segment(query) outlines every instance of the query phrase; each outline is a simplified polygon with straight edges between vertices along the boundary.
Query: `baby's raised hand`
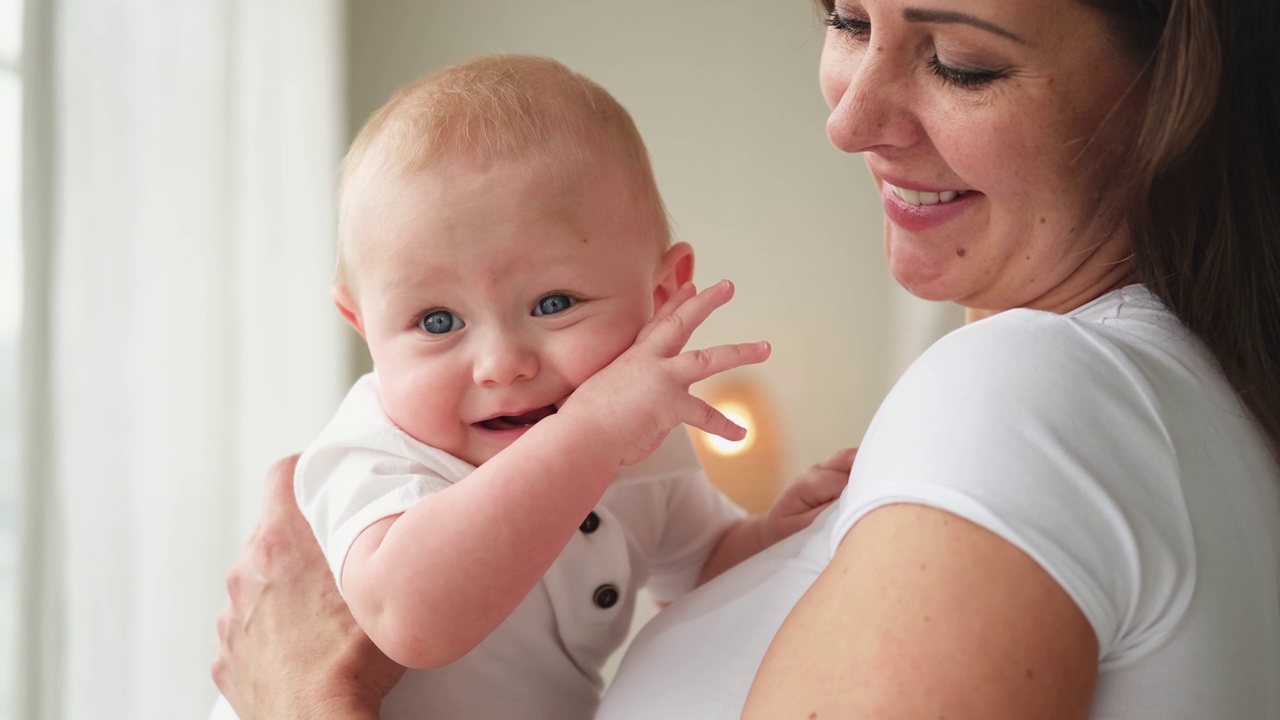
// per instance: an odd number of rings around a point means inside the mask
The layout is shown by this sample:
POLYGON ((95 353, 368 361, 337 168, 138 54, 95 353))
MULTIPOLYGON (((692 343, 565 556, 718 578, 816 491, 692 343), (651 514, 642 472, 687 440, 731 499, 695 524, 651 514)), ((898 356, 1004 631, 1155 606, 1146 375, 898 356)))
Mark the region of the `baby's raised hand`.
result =
POLYGON ((836 452, 822 462, 814 465, 801 472, 782 492, 765 517, 763 531, 765 548, 809 526, 820 512, 840 496, 847 484, 857 448, 846 448, 836 452))
POLYGON ((765 361, 771 350, 766 342, 734 344, 684 351, 684 347, 694 330, 713 312, 731 299, 734 289, 730 282, 722 281, 698 294, 691 283, 679 288, 641 330, 633 346, 585 382, 567 400, 559 413, 580 414, 591 421, 592 442, 604 442, 623 465, 638 463, 654 451, 673 428, 684 423, 730 440, 741 440, 747 431, 687 390, 691 384, 736 367, 765 361))

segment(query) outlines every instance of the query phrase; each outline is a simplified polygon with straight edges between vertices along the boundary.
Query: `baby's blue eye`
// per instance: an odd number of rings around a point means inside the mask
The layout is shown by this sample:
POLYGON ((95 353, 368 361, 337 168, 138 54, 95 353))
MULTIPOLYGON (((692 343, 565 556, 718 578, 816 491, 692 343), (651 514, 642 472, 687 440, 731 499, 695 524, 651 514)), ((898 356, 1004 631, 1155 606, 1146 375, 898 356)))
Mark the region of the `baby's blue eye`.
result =
POLYGON ((423 316, 417 325, 428 334, 442 335, 465 327, 465 323, 452 312, 445 310, 434 310, 423 316))
POLYGON ((568 296, 563 294, 552 294, 546 296, 539 300, 532 314, 536 316, 557 314, 566 310, 575 304, 575 300, 568 296))

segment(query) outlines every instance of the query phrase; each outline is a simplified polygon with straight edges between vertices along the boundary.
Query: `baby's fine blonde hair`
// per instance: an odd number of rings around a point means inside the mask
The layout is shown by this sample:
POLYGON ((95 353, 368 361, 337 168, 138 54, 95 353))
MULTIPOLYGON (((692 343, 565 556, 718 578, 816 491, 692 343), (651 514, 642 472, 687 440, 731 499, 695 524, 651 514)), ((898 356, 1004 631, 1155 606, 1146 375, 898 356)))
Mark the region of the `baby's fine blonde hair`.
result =
POLYGON ((553 60, 535 56, 503 55, 486 57, 442 69, 403 87, 366 121, 343 160, 339 198, 337 283, 349 284, 363 247, 354 241, 357 187, 372 182, 401 179, 427 169, 442 159, 461 156, 498 160, 534 159, 548 164, 558 177, 573 178, 603 159, 623 174, 631 201, 640 209, 639 221, 649 224, 662 249, 671 244, 668 218, 654 179, 647 151, 629 112, 601 86, 553 60))

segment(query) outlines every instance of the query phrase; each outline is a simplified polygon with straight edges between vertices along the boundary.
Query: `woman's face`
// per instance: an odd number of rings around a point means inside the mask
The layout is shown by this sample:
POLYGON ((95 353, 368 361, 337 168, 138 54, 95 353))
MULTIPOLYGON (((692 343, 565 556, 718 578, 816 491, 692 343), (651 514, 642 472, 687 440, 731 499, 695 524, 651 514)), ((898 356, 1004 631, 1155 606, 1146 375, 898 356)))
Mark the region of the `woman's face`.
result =
POLYGON ((886 216, 885 241, 890 268, 897 280, 915 295, 985 310, 1031 307, 1061 311, 1072 309, 1130 279, 1129 242, 1114 213, 1113 184, 1130 138, 1138 93, 1131 90, 1138 68, 1108 37, 1104 16, 1074 0, 837 0, 826 38, 820 70, 821 89, 832 110, 827 127, 830 140, 844 152, 863 152, 881 194, 886 216))

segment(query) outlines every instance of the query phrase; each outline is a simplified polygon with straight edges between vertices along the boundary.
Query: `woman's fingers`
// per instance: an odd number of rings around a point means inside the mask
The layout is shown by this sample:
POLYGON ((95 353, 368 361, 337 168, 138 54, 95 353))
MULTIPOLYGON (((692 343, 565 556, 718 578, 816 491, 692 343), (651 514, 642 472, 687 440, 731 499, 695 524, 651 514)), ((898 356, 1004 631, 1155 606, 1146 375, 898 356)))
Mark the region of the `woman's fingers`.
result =
POLYGON ((300 455, 295 454, 277 460, 269 469, 265 478, 261 525, 273 522, 283 516, 287 518, 300 514, 294 492, 293 478, 300 455))

